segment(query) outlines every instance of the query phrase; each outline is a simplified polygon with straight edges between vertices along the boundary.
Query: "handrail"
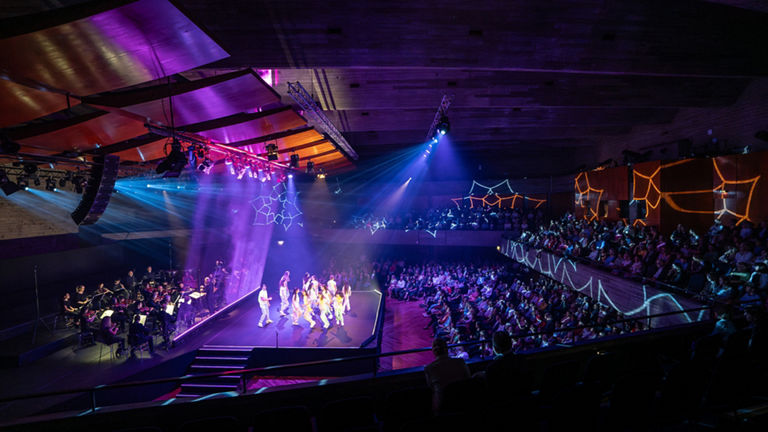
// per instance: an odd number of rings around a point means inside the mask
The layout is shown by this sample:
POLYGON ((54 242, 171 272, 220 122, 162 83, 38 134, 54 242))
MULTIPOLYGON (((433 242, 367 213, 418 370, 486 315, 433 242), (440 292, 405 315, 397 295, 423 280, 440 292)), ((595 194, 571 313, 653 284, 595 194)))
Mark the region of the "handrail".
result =
MULTIPOLYGON (((178 382, 184 382, 237 374, 251 376, 259 372, 281 370, 301 367, 340 363, 344 362, 366 360, 431 351, 432 347, 405 350, 330 359, 245 369, 232 370, 176 377, 108 384, 85 388, 79 388, 39 393, 33 393, 11 397, 0 398, 0 403, 4 403, 22 400, 56 396, 68 394, 89 393, 93 396, 96 391, 178 382)), ((641 320, 651 319, 659 317, 706 310, 711 309, 710 305, 697 308, 661 313, 634 318, 626 318, 601 325, 612 325, 641 320)), ((585 325, 560 328, 548 331, 512 335, 511 338, 516 339, 553 333, 573 331, 581 329, 597 327, 597 325, 585 325)), ((490 340, 477 340, 448 345, 450 347, 471 346, 493 342, 490 340)))
MULTIPOLYGON (((596 262, 583 257, 565 254, 563 254, 556 250, 553 250, 541 247, 537 247, 510 237, 506 234, 502 234, 502 238, 509 241, 512 241, 525 247, 539 251, 545 251, 557 256, 577 261, 592 268, 598 269, 603 271, 607 271, 607 267, 603 266, 596 262)), ((623 279, 635 281, 645 284, 649 284, 682 294, 689 296, 696 296, 701 294, 691 292, 687 288, 670 284, 665 282, 653 279, 650 279, 644 276, 639 279, 626 278, 622 276, 623 279)), ((712 297, 707 297, 708 300, 712 300, 712 297)))

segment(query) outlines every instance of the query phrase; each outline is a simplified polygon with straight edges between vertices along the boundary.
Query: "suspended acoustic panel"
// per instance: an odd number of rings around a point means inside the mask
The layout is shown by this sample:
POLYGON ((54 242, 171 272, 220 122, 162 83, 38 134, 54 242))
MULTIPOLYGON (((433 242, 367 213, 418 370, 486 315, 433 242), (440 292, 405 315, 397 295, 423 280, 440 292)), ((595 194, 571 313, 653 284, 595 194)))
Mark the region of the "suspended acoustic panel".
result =
POLYGON ((75 95, 84 96, 130 86, 168 76, 222 59, 229 56, 214 40, 167 0, 145 0, 131 1, 109 0, 102 2, 89 2, 48 12, 0 21, 0 68, 14 80, 31 80, 75 95))

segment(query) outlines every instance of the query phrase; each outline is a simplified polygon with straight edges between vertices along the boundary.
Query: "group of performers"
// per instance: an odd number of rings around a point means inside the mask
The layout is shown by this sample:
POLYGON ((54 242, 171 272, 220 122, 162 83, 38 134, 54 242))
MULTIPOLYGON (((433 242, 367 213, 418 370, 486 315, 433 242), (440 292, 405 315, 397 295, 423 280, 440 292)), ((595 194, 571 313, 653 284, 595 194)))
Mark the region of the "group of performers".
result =
MULTIPOLYGON (((288 285, 290 281, 290 272, 286 271, 280 280, 279 285, 280 306, 279 313, 281 317, 291 316, 292 324, 296 326, 300 325, 299 320, 303 318, 313 329, 317 324, 316 317, 322 322, 324 330, 329 328, 333 320, 337 326, 344 326, 344 315, 351 309, 350 302, 352 290, 350 284, 345 282, 339 290, 334 275, 330 275, 325 285, 319 283, 316 276, 306 273, 302 281, 302 287, 290 291, 288 285)), ((262 284, 258 299, 261 310, 261 315, 258 326, 262 327, 273 322, 269 315, 269 309, 271 298, 267 290, 266 284, 262 284)))

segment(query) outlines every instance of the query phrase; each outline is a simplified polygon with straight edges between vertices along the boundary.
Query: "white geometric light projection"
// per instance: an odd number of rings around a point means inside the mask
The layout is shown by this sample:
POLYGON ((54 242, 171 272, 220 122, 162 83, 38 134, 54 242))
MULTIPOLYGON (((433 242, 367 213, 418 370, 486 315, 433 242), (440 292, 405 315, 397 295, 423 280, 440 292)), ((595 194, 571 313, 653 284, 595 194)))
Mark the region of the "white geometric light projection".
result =
POLYGON ((259 196, 249 202, 257 212, 252 225, 266 225, 273 224, 282 226, 286 231, 294 224, 303 227, 300 217, 303 214, 298 207, 297 203, 299 192, 296 192, 292 198, 290 198, 285 182, 281 182, 274 185, 270 194, 259 196))

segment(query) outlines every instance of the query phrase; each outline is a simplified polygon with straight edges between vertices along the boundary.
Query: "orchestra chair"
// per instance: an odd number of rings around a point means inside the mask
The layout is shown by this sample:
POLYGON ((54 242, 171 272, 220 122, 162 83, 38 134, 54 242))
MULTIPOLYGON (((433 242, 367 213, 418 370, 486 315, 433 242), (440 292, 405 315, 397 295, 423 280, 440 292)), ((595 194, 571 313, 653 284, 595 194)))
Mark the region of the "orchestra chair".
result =
POLYGON ((148 358, 150 358, 149 351, 149 342, 147 341, 137 343, 135 337, 128 336, 128 342, 132 352, 138 349, 139 353, 139 359, 143 359, 143 354, 146 350, 148 358))
POLYGON ((109 350, 110 354, 110 363, 114 362, 115 356, 115 345, 119 345, 118 341, 108 344, 100 338, 96 338, 96 342, 98 343, 100 348, 99 353, 99 358, 98 363, 100 364, 106 346, 109 350))
POLYGON ((78 349, 90 346, 95 344, 95 339, 93 331, 82 331, 78 333, 78 349))

